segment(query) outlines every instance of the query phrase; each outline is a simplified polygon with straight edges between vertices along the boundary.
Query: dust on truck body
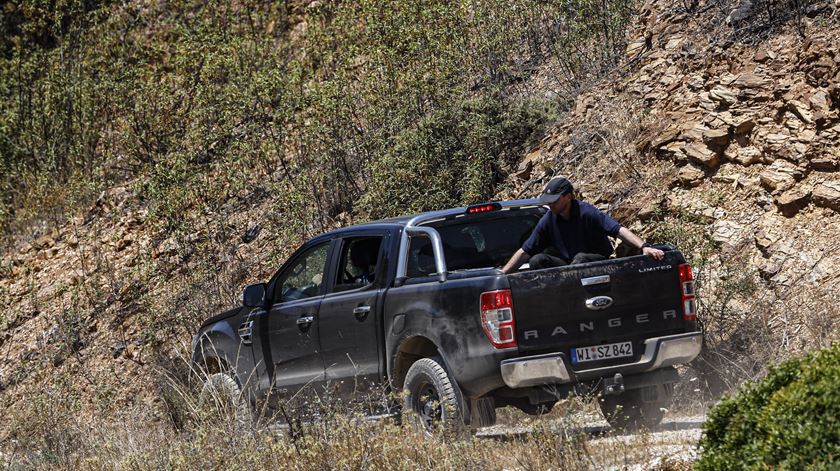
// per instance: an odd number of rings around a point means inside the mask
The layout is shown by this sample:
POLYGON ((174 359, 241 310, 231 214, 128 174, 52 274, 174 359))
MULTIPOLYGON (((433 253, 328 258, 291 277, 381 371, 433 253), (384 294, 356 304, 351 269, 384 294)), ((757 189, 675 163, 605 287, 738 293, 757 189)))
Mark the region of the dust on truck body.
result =
POLYGON ((377 221, 334 231, 313 238, 295 252, 268 282, 249 286, 243 294, 243 305, 204 321, 193 341, 193 361, 209 375, 223 375, 233 381, 252 405, 305 400, 326 390, 350 400, 383 388, 407 392, 403 406, 416 412, 420 423, 430 430, 438 426, 475 428, 493 424, 497 407, 514 406, 530 414, 542 414, 571 392, 594 392, 608 421, 619 428, 658 424, 678 374, 674 367, 691 361, 701 352, 702 336, 698 329, 692 272, 681 253, 671 246, 657 246, 666 251, 663 261, 641 255, 570 266, 505 274, 498 270, 523 243, 547 209, 534 199, 484 204, 377 221))

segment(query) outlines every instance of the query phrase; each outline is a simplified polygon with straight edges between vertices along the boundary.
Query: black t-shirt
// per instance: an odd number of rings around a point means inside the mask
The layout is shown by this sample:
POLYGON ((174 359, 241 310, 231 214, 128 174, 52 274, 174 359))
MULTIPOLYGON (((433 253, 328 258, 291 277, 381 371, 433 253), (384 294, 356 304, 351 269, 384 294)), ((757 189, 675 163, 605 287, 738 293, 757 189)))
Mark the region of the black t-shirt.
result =
POLYGON ((540 220, 530 236, 522 246, 522 250, 530 256, 536 255, 550 246, 557 251, 556 255, 568 262, 579 253, 589 253, 600 254, 608 258, 612 253, 613 249, 608 236, 616 237, 622 226, 612 218, 588 203, 574 199, 569 220, 565 220, 560 216, 548 211, 540 220))

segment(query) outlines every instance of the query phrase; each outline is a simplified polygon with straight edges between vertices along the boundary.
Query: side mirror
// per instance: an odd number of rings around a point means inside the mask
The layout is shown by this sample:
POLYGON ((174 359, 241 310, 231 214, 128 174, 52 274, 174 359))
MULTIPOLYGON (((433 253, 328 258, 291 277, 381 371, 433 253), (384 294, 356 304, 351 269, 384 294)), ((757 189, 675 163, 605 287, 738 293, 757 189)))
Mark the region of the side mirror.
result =
POLYGON ((247 307, 261 307, 265 306, 266 288, 266 284, 264 283, 249 285, 244 291, 242 301, 243 305, 247 307))

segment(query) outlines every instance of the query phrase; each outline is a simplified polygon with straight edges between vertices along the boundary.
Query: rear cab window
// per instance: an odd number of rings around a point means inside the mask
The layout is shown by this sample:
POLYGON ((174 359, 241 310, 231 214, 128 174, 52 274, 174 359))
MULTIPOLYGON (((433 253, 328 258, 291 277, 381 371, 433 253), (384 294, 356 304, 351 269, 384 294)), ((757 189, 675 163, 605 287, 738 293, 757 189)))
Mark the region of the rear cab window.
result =
MULTIPOLYGON (((503 265, 522 245, 529 236, 545 211, 543 208, 523 208, 472 215, 464 215, 449 219, 431 222, 427 224, 438 231, 442 240, 447 268, 450 272, 473 269, 498 267, 503 265)), ((431 240, 424 236, 414 236, 410 237, 407 265, 407 277, 429 276, 436 271, 431 240)))

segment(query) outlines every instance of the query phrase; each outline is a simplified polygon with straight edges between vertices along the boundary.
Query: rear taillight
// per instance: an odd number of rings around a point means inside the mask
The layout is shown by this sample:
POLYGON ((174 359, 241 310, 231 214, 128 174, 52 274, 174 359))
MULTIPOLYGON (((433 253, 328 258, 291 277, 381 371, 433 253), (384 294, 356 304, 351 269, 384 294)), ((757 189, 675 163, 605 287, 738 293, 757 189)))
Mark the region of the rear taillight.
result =
POLYGON ((511 293, 509 289, 492 291, 482 293, 480 297, 481 320, 482 328, 494 347, 498 349, 516 347, 515 328, 511 293))
POLYGON ((690 321, 696 321, 696 312, 695 291, 694 280, 691 267, 688 263, 685 263, 678 266, 681 287, 682 301, 684 313, 684 319, 690 321))

